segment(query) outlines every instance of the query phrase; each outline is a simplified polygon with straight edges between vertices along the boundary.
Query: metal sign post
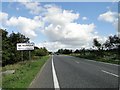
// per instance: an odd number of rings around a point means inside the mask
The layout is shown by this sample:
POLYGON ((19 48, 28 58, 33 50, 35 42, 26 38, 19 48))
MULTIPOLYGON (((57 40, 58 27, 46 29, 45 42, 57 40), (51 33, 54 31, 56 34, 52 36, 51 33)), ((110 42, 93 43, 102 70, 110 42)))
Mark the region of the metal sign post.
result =
POLYGON ((21 59, 23 62, 23 51, 21 51, 21 59))
POLYGON ((31 60, 31 51, 29 49, 29 60, 31 60))

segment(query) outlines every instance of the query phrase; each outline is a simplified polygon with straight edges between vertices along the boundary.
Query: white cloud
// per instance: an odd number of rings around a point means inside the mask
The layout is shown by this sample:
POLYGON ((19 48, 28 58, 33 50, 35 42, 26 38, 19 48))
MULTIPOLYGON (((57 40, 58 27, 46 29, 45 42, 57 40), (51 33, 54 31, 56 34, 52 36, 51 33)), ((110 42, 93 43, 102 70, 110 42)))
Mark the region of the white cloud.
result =
POLYGON ((82 20, 88 20, 88 18, 86 17, 82 17, 82 20))
POLYGON ((92 44, 93 37, 94 38, 98 37, 98 36, 95 31, 94 28, 95 30, 95 25, 93 24, 85 24, 87 25, 74 23, 70 23, 68 24, 67 25, 63 27, 59 25, 56 26, 52 25, 52 24, 45 28, 47 29, 43 30, 43 31, 48 38, 51 42, 57 42, 55 41, 59 42, 64 45, 72 48, 75 47, 73 48, 77 48, 86 47, 87 48, 91 46, 92 44))
POLYGON ((57 42, 44 42, 36 44, 36 46, 41 47, 46 47, 48 49, 46 50, 52 51, 56 51, 60 48, 65 48, 65 45, 61 44, 62 43, 55 41, 57 42))
MULTIPOLYGON (((84 24, 76 23, 76 20, 78 20, 80 16, 80 14, 78 13, 76 13, 71 10, 65 10, 57 6, 53 5, 45 5, 44 7, 40 6, 40 4, 36 2, 22 2, 22 4, 24 4, 26 8, 30 10, 30 13, 35 14, 39 14, 42 16, 35 16, 35 17, 31 19, 32 18, 20 17, 22 16, 16 17, 12 17, 8 19, 8 14, 5 15, 4 19, 6 23, 6 25, 11 27, 11 26, 15 27, 25 35, 28 37, 32 38, 37 36, 36 30, 41 30, 43 34, 45 34, 49 41, 37 44, 37 46, 41 47, 45 47, 49 50, 56 51, 57 49, 64 48, 74 49, 79 48, 90 48, 92 45, 93 38, 99 38, 99 40, 104 41, 104 37, 99 36, 95 29, 96 25, 94 23, 88 24, 84 24), (44 12, 44 16, 40 14, 41 10, 44 10, 41 12, 44 12), (5 18, 6 16, 6 20, 5 18)), ((88 18, 86 17, 82 18, 84 19, 84 20, 88 18)), ((104 16, 103 14, 102 18, 104 16)))
POLYGON ((7 29, 4 25, 6 22, 8 18, 8 14, 4 12, 0 12, 0 27, 3 29, 7 29))
POLYGON ((16 8, 16 9, 18 12, 20 8, 16 8))
POLYGON ((7 27, 5 28, 10 27, 14 27, 18 29, 21 33, 32 39, 37 36, 36 30, 37 31, 39 29, 43 28, 44 26, 44 22, 43 24, 42 17, 40 16, 36 16, 33 18, 32 19, 24 17, 18 16, 20 17, 11 17, 9 18, 8 14, 4 12, 0 12, 0 22, 2 22, 2 24, 0 25, 2 28, 7 27))
POLYGON ((4 12, 0 12, 0 22, 5 23, 6 22, 8 18, 8 14, 4 12))
POLYGON ((15 27, 28 37, 32 38, 37 36, 37 34, 35 32, 36 30, 42 27, 42 23, 40 19, 42 18, 38 16, 37 16, 32 19, 27 18, 23 17, 19 16, 21 17, 12 17, 8 20, 6 24, 7 26, 11 26, 15 27))
POLYGON ((111 23, 116 27, 117 27, 118 21, 118 13, 116 12, 108 11, 104 13, 99 15, 98 20, 99 20, 105 21, 111 23))
MULTIPOLYGON (((93 45, 92 44, 93 38, 98 37, 101 39, 104 38, 97 35, 97 34, 95 30, 95 26, 96 27, 94 23, 88 24, 81 24, 75 23, 75 20, 79 19, 79 15, 80 16, 78 13, 74 13, 73 11, 64 10, 58 7, 54 6, 50 6, 52 5, 48 6, 47 7, 47 12, 44 18, 45 23, 47 23, 47 25, 44 30, 41 31, 48 37, 49 41, 54 43, 54 42, 58 42, 55 44, 59 44, 55 46, 62 46, 63 46, 67 48, 73 48, 71 49, 80 48, 84 48, 82 47, 88 48, 93 45)), ((48 46, 49 48, 49 43, 48 46)), ((58 48, 60 47, 56 47, 58 48)))
POLYGON ((75 13, 74 13, 71 11, 66 10, 62 10, 62 9, 56 6, 48 6, 50 7, 47 6, 46 10, 47 8, 47 13, 45 15, 44 21, 48 23, 51 23, 55 25, 64 25, 70 22, 72 22, 77 19, 79 18, 79 14, 75 13))
POLYGON ((92 35, 93 31, 94 32, 95 25, 93 24, 87 24, 89 25, 85 24, 87 25, 81 24, 73 23, 69 23, 64 26, 64 27, 59 25, 55 26, 52 24, 51 24, 47 27, 45 28, 44 33, 48 36, 51 41, 58 41, 56 40, 62 41, 60 42, 71 44, 69 43, 73 44, 71 43, 75 44, 79 43, 78 44, 81 42, 76 42, 76 39, 78 41, 79 40, 83 40, 84 41, 88 40, 88 36, 90 38, 89 36, 92 35), (65 39, 65 42, 64 41, 65 39))
POLYGON ((31 15, 32 14, 39 15, 40 13, 40 12, 44 11, 44 9, 40 4, 39 2, 19 2, 22 4, 29 10, 30 10, 31 15))

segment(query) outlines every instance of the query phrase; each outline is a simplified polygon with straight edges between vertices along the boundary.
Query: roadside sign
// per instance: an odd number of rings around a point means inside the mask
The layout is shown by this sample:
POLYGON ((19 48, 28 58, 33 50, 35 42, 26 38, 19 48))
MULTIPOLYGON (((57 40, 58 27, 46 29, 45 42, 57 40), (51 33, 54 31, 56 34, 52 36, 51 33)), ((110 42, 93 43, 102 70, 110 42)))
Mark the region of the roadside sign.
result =
POLYGON ((17 43, 17 50, 34 50, 34 43, 17 43))

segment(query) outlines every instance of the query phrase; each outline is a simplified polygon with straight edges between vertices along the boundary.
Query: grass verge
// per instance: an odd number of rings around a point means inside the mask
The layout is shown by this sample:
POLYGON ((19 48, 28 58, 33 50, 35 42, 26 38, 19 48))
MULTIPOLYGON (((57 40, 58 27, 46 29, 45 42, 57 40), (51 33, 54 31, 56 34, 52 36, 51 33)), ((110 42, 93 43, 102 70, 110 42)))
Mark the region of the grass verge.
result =
POLYGON ((107 57, 98 57, 100 56, 96 57, 91 55, 70 55, 73 56, 80 58, 83 58, 96 61, 104 62, 114 64, 120 64, 120 60, 115 60, 114 58, 109 56, 110 57, 105 56, 107 57))
POLYGON ((15 71, 15 73, 14 74, 4 75, 2 78, 2 88, 8 89, 12 88, 10 89, 15 88, 27 88, 35 77, 36 75, 44 64, 46 64, 44 63, 48 60, 49 56, 45 56, 43 57, 42 57, 36 60, 27 61, 18 63, 13 65, 8 65, 4 67, 3 66, 3 70, 14 69, 15 71))

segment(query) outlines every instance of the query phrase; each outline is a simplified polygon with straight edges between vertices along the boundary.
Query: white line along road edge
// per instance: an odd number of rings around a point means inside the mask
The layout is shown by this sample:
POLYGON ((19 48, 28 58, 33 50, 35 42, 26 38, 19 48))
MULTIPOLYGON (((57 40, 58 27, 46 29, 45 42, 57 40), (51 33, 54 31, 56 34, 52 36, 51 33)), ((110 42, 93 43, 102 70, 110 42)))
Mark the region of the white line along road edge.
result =
POLYGON ((119 76, 110 72, 104 71, 106 70, 100 70, 103 72, 114 76, 119 77, 119 76))
POLYGON ((53 54, 52 57, 52 66, 53 78, 54 86, 55 90, 60 90, 60 88, 57 77, 54 65, 53 60, 53 54))
POLYGON ((116 66, 120 66, 120 65, 116 64, 106 63, 108 62, 103 62, 92 60, 85 59, 88 61, 95 62, 103 64, 112 65, 116 66))

